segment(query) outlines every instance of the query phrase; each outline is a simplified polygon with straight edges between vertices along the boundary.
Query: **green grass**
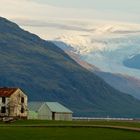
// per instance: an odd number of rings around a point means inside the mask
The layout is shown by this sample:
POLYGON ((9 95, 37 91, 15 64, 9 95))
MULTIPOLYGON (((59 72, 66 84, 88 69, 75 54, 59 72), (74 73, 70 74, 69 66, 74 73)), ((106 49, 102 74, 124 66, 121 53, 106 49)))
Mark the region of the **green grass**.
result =
POLYGON ((138 132, 131 131, 117 130, 113 129, 95 128, 61 128, 57 127, 53 128, 28 128, 22 127, 18 128, 12 127, 3 127, 5 128, 0 128, 0 140, 139 140, 140 138, 140 133, 138 132))
POLYGON ((54 121, 38 120, 19 120, 21 121, 17 121, 13 123, 7 124, 0 122, 0 125, 7 125, 5 126, 10 125, 32 125, 41 126, 56 125, 63 125, 67 126, 72 125, 105 125, 120 126, 133 127, 140 128, 140 121, 103 121, 105 120, 101 121, 102 120, 98 121, 54 121))
POLYGON ((7 124, 0 122, 0 140, 139 140, 140 138, 140 132, 128 130, 119 129, 111 128, 106 128, 86 127, 88 125, 101 125, 108 126, 106 125, 117 126, 122 126, 140 128, 140 123, 138 122, 134 122, 114 121, 90 121, 92 122, 84 121, 68 121, 70 122, 62 121, 51 121, 31 120, 23 120, 21 121, 17 121, 13 123, 7 124), (76 126, 81 125, 86 126, 84 127, 71 127, 69 126, 74 125, 76 126), (68 126, 66 127, 53 127, 53 125, 62 126, 60 125, 68 126), (33 126, 38 126, 36 127, 31 127, 33 126), (47 126, 52 126, 50 127, 45 127, 47 126))

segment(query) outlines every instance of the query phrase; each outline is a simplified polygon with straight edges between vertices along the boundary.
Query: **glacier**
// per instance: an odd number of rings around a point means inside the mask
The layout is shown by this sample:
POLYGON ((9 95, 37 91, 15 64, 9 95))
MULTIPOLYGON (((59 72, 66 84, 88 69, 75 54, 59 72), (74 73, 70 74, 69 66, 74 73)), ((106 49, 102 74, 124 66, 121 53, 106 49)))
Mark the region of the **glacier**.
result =
POLYGON ((43 38, 54 42, 56 45, 65 50, 74 53, 80 57, 83 60, 97 67, 103 71, 107 72, 116 73, 120 73, 124 75, 128 75, 133 76, 137 78, 140 78, 140 70, 126 67, 123 63, 126 59, 129 59, 139 54, 140 54, 140 26, 139 24, 129 23, 124 23, 111 21, 107 21, 85 20, 84 21, 78 20, 57 20, 55 21, 53 20, 43 21, 43 27, 38 25, 42 24, 41 23, 36 21, 32 22, 30 20, 30 26, 23 24, 22 25, 22 21, 19 21, 19 23, 23 28, 28 30, 39 35, 43 38))

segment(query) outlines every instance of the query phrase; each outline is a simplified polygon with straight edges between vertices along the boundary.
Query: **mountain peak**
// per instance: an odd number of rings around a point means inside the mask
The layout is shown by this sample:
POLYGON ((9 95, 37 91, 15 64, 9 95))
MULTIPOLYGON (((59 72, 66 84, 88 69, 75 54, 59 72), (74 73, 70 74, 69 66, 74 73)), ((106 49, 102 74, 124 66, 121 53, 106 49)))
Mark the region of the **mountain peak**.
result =
POLYGON ((0 29, 1 33, 3 30, 4 32, 6 28, 13 30, 14 30, 17 29, 15 30, 19 29, 19 26, 16 24, 6 19, 7 18, 0 17, 0 29))

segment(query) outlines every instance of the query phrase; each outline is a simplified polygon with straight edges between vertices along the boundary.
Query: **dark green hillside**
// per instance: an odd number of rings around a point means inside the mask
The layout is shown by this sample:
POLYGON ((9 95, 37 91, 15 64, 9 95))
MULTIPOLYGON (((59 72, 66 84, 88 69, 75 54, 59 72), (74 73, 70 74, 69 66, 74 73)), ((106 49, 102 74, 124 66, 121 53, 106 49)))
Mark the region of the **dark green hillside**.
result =
POLYGON ((128 95, 122 93, 114 89, 107 84, 101 79, 92 73, 85 69, 79 65, 73 60, 63 51, 50 42, 47 42, 32 34, 23 30, 13 23, 3 18, 0 18, 0 86, 20 87, 28 94, 29 100, 56 101, 62 103, 74 111, 76 116, 78 115, 87 116, 103 116, 126 117, 140 117, 140 102, 132 97, 128 95))

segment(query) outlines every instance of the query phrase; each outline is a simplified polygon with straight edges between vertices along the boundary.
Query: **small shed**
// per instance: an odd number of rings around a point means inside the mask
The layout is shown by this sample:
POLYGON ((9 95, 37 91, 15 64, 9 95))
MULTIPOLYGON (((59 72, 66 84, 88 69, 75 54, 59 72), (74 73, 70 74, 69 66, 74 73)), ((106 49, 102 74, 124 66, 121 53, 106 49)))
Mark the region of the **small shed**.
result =
POLYGON ((48 120, 72 120, 72 116, 73 112, 64 106, 57 102, 30 102, 28 105, 29 109, 28 114, 28 119, 33 119, 48 120))

